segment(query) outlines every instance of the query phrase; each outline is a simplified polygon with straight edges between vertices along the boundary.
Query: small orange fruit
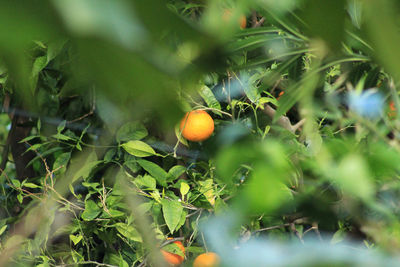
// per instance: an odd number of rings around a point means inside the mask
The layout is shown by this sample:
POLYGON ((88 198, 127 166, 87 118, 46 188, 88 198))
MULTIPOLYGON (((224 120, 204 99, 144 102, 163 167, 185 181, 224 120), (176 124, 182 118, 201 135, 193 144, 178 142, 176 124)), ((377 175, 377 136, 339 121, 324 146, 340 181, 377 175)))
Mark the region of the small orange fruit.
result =
POLYGON ((247 21, 246 16, 242 15, 241 15, 239 19, 240 24, 240 28, 243 29, 247 28, 246 27, 247 21))
MULTIPOLYGON (((164 257, 165 261, 171 265, 174 266, 180 265, 184 260, 184 257, 180 255, 169 252, 161 249, 161 252, 164 257)), ((180 241, 176 241, 172 243, 174 243, 178 246, 184 255, 185 255, 185 249, 183 245, 180 241)), ((167 239, 171 239, 173 238, 169 238, 167 239)))
POLYGON ((214 130, 214 122, 210 115, 206 111, 202 110, 193 110, 193 111, 186 113, 184 117, 180 123, 180 130, 184 138, 191 141, 197 142, 205 140, 210 137, 214 130))
POLYGON ((277 100, 279 100, 281 96, 286 92, 282 91, 281 91, 276 99, 277 100))
POLYGON ((389 110, 387 114, 390 119, 394 119, 396 117, 396 113, 397 113, 394 101, 391 101, 389 104, 389 110))
MULTIPOLYGON (((246 16, 242 14, 242 16, 241 14, 238 21, 241 29, 247 28, 246 27, 247 21, 246 16)), ((229 9, 225 9, 223 16, 223 20, 225 21, 229 21, 231 16, 232 16, 232 11, 229 9)))
POLYGON ((215 267, 219 266, 220 260, 219 256, 216 253, 210 252, 206 253, 204 253, 197 256, 193 264, 193 267, 215 267))

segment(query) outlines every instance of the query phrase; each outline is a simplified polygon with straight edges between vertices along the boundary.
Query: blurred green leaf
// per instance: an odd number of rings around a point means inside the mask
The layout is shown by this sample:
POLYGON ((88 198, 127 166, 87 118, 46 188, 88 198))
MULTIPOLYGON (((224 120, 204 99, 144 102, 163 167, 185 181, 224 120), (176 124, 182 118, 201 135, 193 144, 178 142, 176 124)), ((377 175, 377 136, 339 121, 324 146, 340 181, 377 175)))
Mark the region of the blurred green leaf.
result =
POLYGON ((142 123, 138 122, 129 122, 121 126, 121 127, 117 132, 116 136, 117 142, 121 142, 133 140, 140 140, 147 136, 148 135, 148 131, 147 130, 142 123))

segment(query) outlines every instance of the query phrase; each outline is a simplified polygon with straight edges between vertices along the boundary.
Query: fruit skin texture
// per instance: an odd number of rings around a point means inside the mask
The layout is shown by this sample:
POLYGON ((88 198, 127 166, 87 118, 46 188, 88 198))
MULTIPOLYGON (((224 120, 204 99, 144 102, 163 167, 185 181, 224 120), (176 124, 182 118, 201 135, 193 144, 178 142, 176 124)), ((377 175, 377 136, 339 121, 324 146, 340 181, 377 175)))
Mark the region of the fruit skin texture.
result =
POLYGON ((396 110, 395 105, 393 101, 392 100, 389 104, 389 110, 388 114, 389 118, 395 118, 396 114, 396 110))
POLYGON ((197 142, 203 141, 210 137, 214 130, 214 122, 210 115, 206 111, 202 110, 195 110, 185 114, 184 118, 180 121, 180 130, 184 138, 190 141, 197 142))
MULTIPOLYGON (((241 29, 245 29, 246 27, 247 21, 246 16, 242 14, 240 16, 238 21, 241 29)), ((223 20, 226 22, 230 20, 230 18, 232 15, 232 11, 230 9, 226 9, 224 12, 223 16, 223 20)))
POLYGON ((193 264, 193 267, 215 267, 219 266, 220 260, 219 256, 216 253, 210 252, 206 253, 204 253, 197 256, 193 264))
MULTIPOLYGON (((175 266, 179 265, 184 261, 184 257, 161 249, 161 252, 166 262, 173 266, 175 266)), ((185 249, 183 245, 180 241, 176 241, 172 243, 174 243, 180 248, 184 255, 185 255, 185 249)), ((172 238, 167 238, 170 239, 172 238)))
POLYGON ((240 27, 241 29, 245 29, 246 27, 247 22, 246 17, 247 16, 241 15, 239 19, 240 23, 240 27))

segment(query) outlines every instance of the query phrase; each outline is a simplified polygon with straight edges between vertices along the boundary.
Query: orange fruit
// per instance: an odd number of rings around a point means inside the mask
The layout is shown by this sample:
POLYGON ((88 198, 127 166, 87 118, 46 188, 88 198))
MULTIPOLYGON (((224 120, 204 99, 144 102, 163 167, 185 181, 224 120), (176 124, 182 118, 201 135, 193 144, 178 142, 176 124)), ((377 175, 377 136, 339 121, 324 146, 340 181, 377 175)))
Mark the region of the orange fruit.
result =
MULTIPOLYGON (((241 30, 242 29, 246 28, 247 21, 246 16, 242 14, 243 15, 240 15, 238 22, 240 26, 241 30)), ((223 16, 223 20, 226 22, 230 20, 230 18, 232 15, 232 11, 229 9, 225 9, 223 16)))
MULTIPOLYGON (((184 261, 184 257, 180 255, 169 252, 161 249, 161 252, 166 262, 173 266, 175 266, 179 265, 184 261)), ((176 241, 172 243, 174 243, 178 246, 184 255, 185 255, 185 249, 183 245, 180 241, 176 241)), ((173 238, 169 238, 167 239, 171 239, 173 238)))
POLYGON ((206 253, 205 253, 198 255, 194 261, 193 266, 194 267, 215 267, 219 266, 220 260, 219 256, 216 253, 210 252, 206 253))
POLYGON ((202 110, 193 110, 193 111, 186 113, 184 117, 180 123, 180 130, 184 138, 191 141, 197 142, 205 140, 210 137, 214 130, 214 122, 210 115, 206 111, 202 110))
POLYGON ((394 118, 396 115, 396 109, 394 101, 391 101, 389 104, 389 110, 388 115, 390 118, 394 118))
POLYGON ((282 91, 281 91, 276 99, 279 100, 281 96, 286 92, 282 91))

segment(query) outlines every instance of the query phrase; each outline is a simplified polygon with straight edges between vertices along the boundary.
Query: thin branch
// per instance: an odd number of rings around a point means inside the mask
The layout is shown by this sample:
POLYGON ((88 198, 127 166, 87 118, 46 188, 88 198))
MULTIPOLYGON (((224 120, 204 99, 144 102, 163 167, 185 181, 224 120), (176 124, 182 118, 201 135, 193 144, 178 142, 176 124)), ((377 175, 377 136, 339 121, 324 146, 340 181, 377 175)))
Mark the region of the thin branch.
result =
POLYGON ((94 93, 93 94, 93 99, 91 108, 89 112, 75 119, 68 121, 67 120, 67 124, 73 123, 84 119, 85 118, 94 114, 96 106, 96 99, 94 93))
POLYGON ((295 223, 291 223, 290 225, 290 229, 299 239, 302 244, 304 244, 304 241, 302 237, 295 227, 295 223))
MULTIPOLYGON (((297 124, 293 125, 291 123, 288 117, 283 115, 278 118, 277 123, 278 124, 284 128, 288 130, 293 133, 295 133, 298 128, 302 125, 303 125, 305 121, 304 119, 298 122, 297 124)), ((263 112, 269 116, 272 120, 275 116, 276 112, 277 111, 268 104, 265 104, 264 107, 263 112)))
POLYGON ((286 223, 284 224, 268 227, 262 228, 254 231, 252 234, 258 233, 259 232, 272 230, 286 227, 291 225, 290 223, 286 223))
POLYGON ((252 27, 254 28, 262 26, 262 25, 265 21, 265 17, 263 17, 252 27))
POLYGON ((55 267, 60 267, 75 266, 83 264, 84 265, 89 264, 93 264, 97 267, 102 267, 100 266, 109 267, 117 267, 119 266, 104 263, 100 263, 95 261, 82 261, 82 262, 67 264, 55 265, 55 267))

